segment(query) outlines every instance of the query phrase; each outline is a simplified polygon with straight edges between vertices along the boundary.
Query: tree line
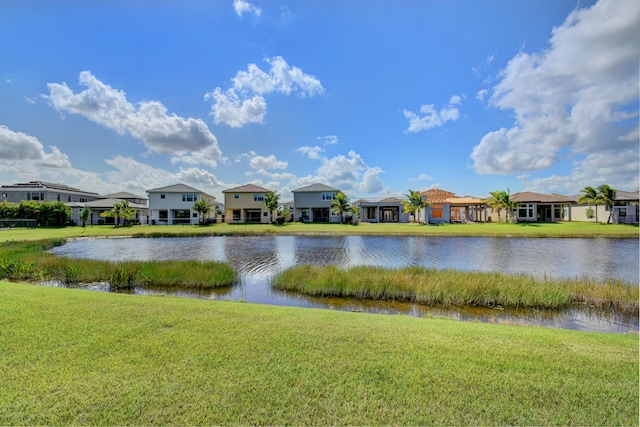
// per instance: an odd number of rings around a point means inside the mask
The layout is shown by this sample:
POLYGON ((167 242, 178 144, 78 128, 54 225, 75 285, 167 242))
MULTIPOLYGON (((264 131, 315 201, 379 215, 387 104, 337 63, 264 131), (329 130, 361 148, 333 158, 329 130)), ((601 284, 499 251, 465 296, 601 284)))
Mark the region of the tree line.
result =
POLYGON ((68 224, 71 217, 71 209, 65 203, 58 201, 23 201, 19 203, 13 203, 5 200, 0 205, 0 218, 13 219, 35 219, 37 226, 64 226, 68 224))

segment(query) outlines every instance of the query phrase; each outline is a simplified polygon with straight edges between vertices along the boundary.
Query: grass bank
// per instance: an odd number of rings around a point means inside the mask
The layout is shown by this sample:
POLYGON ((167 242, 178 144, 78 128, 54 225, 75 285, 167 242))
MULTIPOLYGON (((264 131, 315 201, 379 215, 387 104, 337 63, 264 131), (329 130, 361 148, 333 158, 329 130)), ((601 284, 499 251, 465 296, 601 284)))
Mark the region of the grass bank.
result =
POLYGON ((0 425, 547 425, 638 425, 639 389, 639 335, 588 333, 547 328, 468 323, 442 319, 393 316, 162 297, 148 297, 48 288, 0 281, 0 425))
POLYGON ((639 306, 639 292, 637 284, 629 283, 619 280, 596 281, 588 279, 538 279, 525 275, 512 275, 496 272, 476 272, 432 269, 423 267, 408 267, 395 269, 367 266, 360 266, 342 270, 334 266, 300 265, 287 269, 274 277, 272 284, 276 289, 299 292, 308 295, 330 297, 353 297, 362 299, 400 300, 429 305, 477 306, 488 307, 550 309, 561 309, 576 306, 614 310, 619 313, 638 314, 639 306))
POLYGON ((35 281, 54 280, 69 285, 92 282, 108 282, 112 290, 129 289, 138 286, 155 286, 193 288, 208 288, 230 286, 237 280, 236 274, 229 264, 211 261, 206 262, 191 260, 148 261, 108 262, 110 261, 58 257, 45 251, 51 248, 64 243, 65 239, 46 239, 37 241, 7 241, 0 244, 0 278, 35 281))
POLYGON ((576 222, 523 224, 491 223, 428 225, 392 223, 361 223, 357 225, 289 223, 283 225, 261 224, 218 224, 206 226, 138 226, 126 227, 100 226, 49 228, 43 227, 35 229, 10 229, 0 230, 0 241, 15 240, 35 240, 59 238, 109 236, 158 237, 218 235, 321 235, 325 234, 338 235, 396 235, 419 236, 467 236, 490 237, 587 237, 636 238, 640 237, 640 230, 637 225, 584 223, 576 222))

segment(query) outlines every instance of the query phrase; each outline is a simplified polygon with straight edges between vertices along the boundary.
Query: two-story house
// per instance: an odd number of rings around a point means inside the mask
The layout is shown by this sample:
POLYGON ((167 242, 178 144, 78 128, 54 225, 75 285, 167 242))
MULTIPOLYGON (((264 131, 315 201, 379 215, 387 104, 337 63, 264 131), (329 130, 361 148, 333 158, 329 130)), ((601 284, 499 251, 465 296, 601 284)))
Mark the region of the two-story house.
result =
POLYGON ((319 183, 296 189, 292 191, 294 195, 294 221, 309 222, 340 222, 339 216, 331 212, 331 205, 336 195, 341 190, 319 183))
POLYGON ((61 184, 52 183, 41 181, 32 181, 24 183, 18 183, 10 185, 2 185, 0 188, 0 202, 6 201, 10 203, 19 203, 23 201, 58 201, 66 203, 73 202, 89 202, 95 200, 105 198, 97 193, 84 191, 79 189, 61 184))
POLYGON ((230 223, 269 223, 270 219, 269 211, 264 202, 266 195, 272 191, 254 184, 247 184, 242 186, 229 189, 223 191, 225 199, 224 208, 225 206, 225 222, 230 223))
POLYGON ((215 202, 215 197, 182 183, 169 186, 147 190, 149 203, 149 219, 151 224, 197 224, 200 220, 198 212, 192 209, 195 203, 199 200, 206 200, 213 205, 215 202))

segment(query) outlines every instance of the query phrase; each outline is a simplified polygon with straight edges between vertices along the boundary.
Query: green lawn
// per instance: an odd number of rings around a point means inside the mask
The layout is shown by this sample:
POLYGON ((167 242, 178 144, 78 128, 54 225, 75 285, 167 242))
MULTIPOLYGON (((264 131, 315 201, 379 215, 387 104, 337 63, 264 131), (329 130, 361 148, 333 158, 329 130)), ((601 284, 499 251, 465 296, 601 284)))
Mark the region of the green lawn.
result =
POLYGON ((459 322, 447 319, 394 316, 163 297, 146 297, 0 282, 0 425, 457 425, 639 425, 639 335, 588 333, 548 328, 459 322))
POLYGON ((24 229, 10 229, 0 230, 0 241, 13 240, 38 240, 52 238, 60 238, 90 236, 122 236, 126 235, 145 236, 224 235, 243 234, 324 234, 349 235, 408 235, 525 237, 640 237, 640 228, 636 225, 583 223, 577 222, 567 222, 565 223, 524 223, 520 224, 492 223, 429 225, 390 223, 379 224, 363 223, 357 225, 289 223, 282 225, 252 224, 219 224, 208 226, 140 226, 125 227, 101 226, 50 228, 24 229))

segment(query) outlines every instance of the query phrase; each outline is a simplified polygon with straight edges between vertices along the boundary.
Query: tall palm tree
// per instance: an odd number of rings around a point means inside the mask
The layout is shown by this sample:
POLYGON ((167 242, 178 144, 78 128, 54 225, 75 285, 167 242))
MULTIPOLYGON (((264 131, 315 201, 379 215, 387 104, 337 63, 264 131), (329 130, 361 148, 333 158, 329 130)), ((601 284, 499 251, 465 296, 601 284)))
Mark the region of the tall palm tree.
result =
POLYGON ((615 200, 617 191, 606 184, 598 186, 599 195, 603 205, 607 206, 609 210, 609 216, 607 222, 608 225, 612 219, 613 209, 615 204, 615 200))
POLYGON ((347 196, 343 192, 338 192, 334 197, 331 205, 331 209, 333 213, 340 215, 340 223, 343 223, 343 213, 351 211, 352 208, 347 196))
POLYGON ((505 221, 517 222, 517 217, 514 212, 514 209, 521 205, 518 201, 512 200, 509 189, 506 191, 497 190, 490 192, 490 197, 484 200, 485 203, 498 213, 498 222, 501 222, 500 212, 505 208, 505 221))
POLYGON ((587 186, 581 190, 581 193, 585 193, 579 198, 578 203, 581 204, 586 204, 590 206, 596 206, 595 213, 595 218, 596 224, 598 221, 597 206, 603 204, 602 199, 598 190, 591 186, 587 186))
POLYGON ((408 199, 402 202, 404 205, 404 213, 413 214, 414 216, 414 222, 418 222, 417 214, 419 210, 430 205, 422 196, 419 191, 408 189, 409 193, 404 196, 408 199))
POLYGON ((199 213, 199 218, 200 216, 199 223, 203 223, 206 215, 207 217, 212 208, 212 204, 206 200, 204 199, 199 199, 201 200, 196 201, 191 209, 199 213))
POLYGON ((500 211, 504 208, 503 203, 503 198, 500 190, 496 190, 489 193, 490 197, 486 198, 484 201, 485 204, 489 206, 495 211, 497 212, 498 216, 498 222, 501 222, 500 211))
POLYGON ((265 195, 264 199, 264 203, 269 211, 270 215, 270 222, 273 222, 273 211, 277 210, 279 203, 279 195, 276 193, 272 191, 265 195))
POLYGON ((507 191, 501 191, 500 194, 501 202, 502 206, 506 209, 506 213, 507 219, 511 216, 511 222, 517 223, 517 215, 515 215, 515 209, 520 206, 520 202, 511 199, 510 189, 507 189, 507 191))

